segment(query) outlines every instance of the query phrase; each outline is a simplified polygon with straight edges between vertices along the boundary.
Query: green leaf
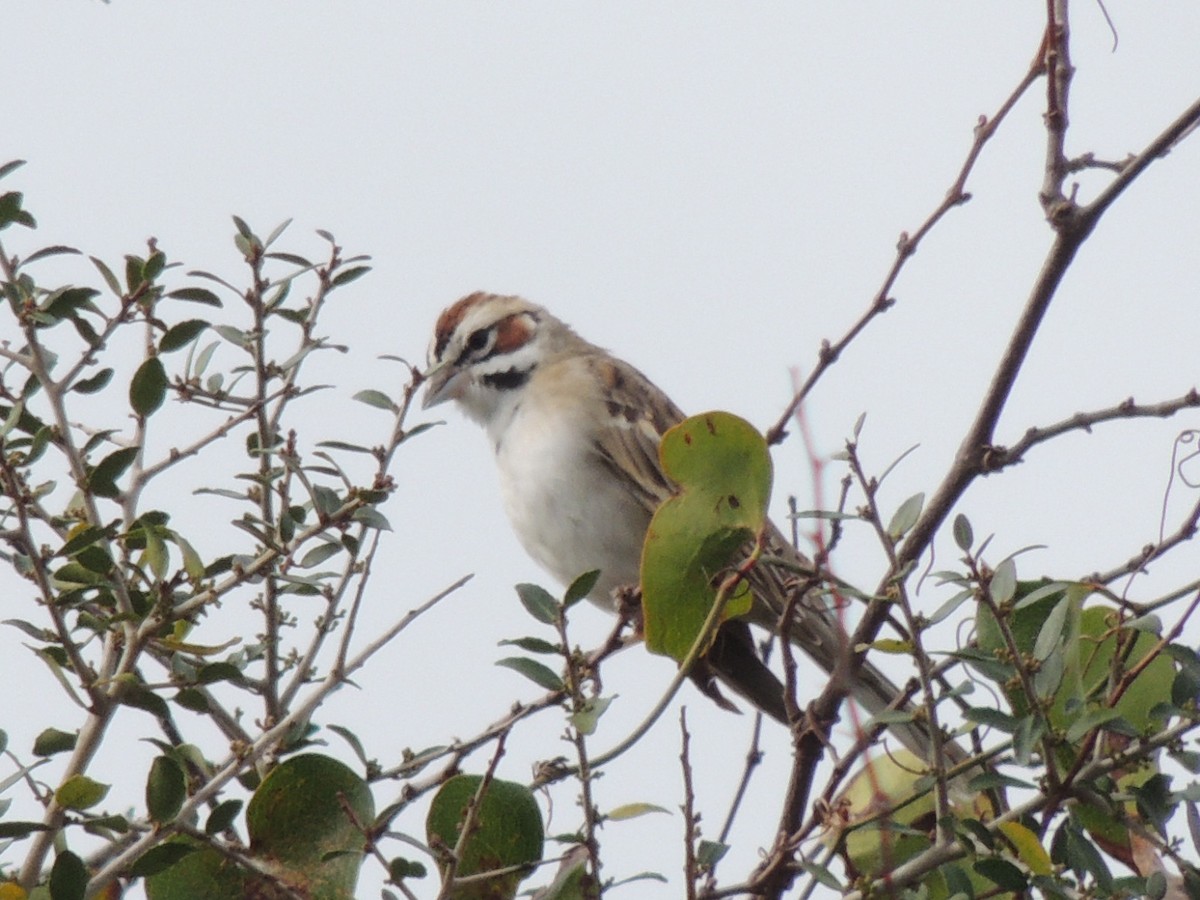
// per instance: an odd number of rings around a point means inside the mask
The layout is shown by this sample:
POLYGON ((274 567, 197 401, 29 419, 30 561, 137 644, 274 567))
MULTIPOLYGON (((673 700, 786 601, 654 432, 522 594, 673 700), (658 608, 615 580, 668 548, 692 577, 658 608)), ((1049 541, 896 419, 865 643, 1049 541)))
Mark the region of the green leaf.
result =
POLYGON ((659 813, 670 814, 668 810, 658 805, 642 802, 637 802, 622 805, 615 807, 606 814, 606 818, 615 821, 621 821, 636 818, 653 813, 659 813))
POLYGON ((4 421, 0 428, 0 438, 4 438, 14 430, 18 426, 25 414, 24 403, 19 401, 12 406, 3 411, 4 417, 4 421))
POLYGON ((965 553, 969 552, 974 543, 972 527, 967 517, 964 514, 960 513, 955 516, 952 526, 952 531, 955 542, 959 549, 965 553))
POLYGON ((342 551, 342 547, 339 543, 333 542, 316 545, 306 553, 299 563, 300 568, 311 568, 316 566, 333 556, 342 551))
POLYGON ((92 300, 99 295, 99 291, 91 288, 65 288, 51 294, 42 307, 42 311, 57 320, 77 318, 81 309, 96 311, 96 307, 92 300))
POLYGON ((161 359, 157 356, 151 356, 140 365, 131 382, 129 392, 130 403, 135 413, 141 417, 146 417, 156 411, 164 402, 168 386, 168 379, 161 359))
POLYGON ((160 251, 155 250, 147 259, 143 269, 143 279, 149 282, 153 282, 161 273, 166 266, 166 259, 165 254, 160 251))
POLYGON ((210 290, 199 287, 188 287, 169 292, 166 296, 170 298, 193 302, 215 307, 222 307, 222 303, 218 296, 210 290))
POLYGON ((195 680, 197 684, 206 685, 217 683, 223 681, 229 681, 240 682, 244 680, 244 674, 238 666, 230 662, 221 661, 202 665, 196 671, 195 680))
POLYGON ((312 485, 312 499, 314 507, 318 514, 325 517, 332 516, 342 506, 342 499, 335 490, 323 485, 312 485))
POLYGON ((1043 599, 1060 594, 1070 586, 1068 582, 1048 580, 1044 582, 1027 582, 1017 585, 1017 592, 1019 598, 1013 607, 1014 612, 1020 611, 1029 606, 1040 603, 1043 599), (1028 587, 1032 584, 1040 585, 1030 590, 1028 587))
POLYGON ((123 294, 120 284, 112 271, 103 261, 96 257, 92 256, 88 257, 100 273, 105 281, 111 292, 118 297, 123 294))
POLYGON ((537 620, 545 624, 556 624, 560 613, 557 600, 543 588, 535 584, 523 583, 515 586, 520 600, 527 611, 537 620))
POLYGON ((727 853, 730 848, 727 844, 709 840, 702 840, 697 844, 696 855, 696 862, 704 869, 710 869, 718 863, 727 853))
POLYGON ((580 733, 586 736, 594 734, 600 718, 609 707, 613 698, 596 697, 587 699, 580 708, 569 716, 569 721, 580 733))
POLYGON ((197 338, 201 333, 210 327, 210 323, 204 320, 194 319, 183 321, 169 328, 160 340, 158 349, 161 354, 177 350, 187 345, 197 338))
POLYGON ((183 558, 184 569, 188 577, 194 582, 200 582, 204 576, 205 566, 202 559, 192 545, 178 534, 172 533, 167 536, 178 547, 183 558))
POLYGON ((13 821, 0 821, 0 839, 22 838, 36 832, 49 831, 51 827, 39 822, 11 820, 13 821))
POLYGON ((243 805, 241 800, 232 799, 221 802, 213 809, 205 823, 205 833, 209 835, 217 835, 225 831, 232 826, 243 805))
POLYGON ((37 227, 34 219, 29 213, 22 209, 23 194, 19 192, 8 192, 0 196, 0 231, 14 223, 23 225, 32 228, 37 227))
POLYGON ((427 868, 420 862, 399 857, 395 857, 388 862, 388 871, 389 879, 397 882, 409 878, 419 879, 427 876, 427 868))
POLYGON ((117 450, 105 457, 90 473, 88 482, 90 491, 99 497, 114 498, 119 495, 120 490, 115 481, 131 466, 138 456, 139 448, 132 447, 117 450))
POLYGON ((894 540, 898 540, 916 524, 922 510, 925 496, 922 491, 907 498, 895 512, 886 530, 888 535, 894 540))
POLYGON ((961 606, 965 601, 974 597, 975 593, 973 589, 965 589, 960 591, 942 604, 929 616, 928 624, 933 625, 938 623, 947 618, 961 606))
POLYGON ((362 829, 370 826, 375 817, 374 803, 368 784, 344 764, 327 756, 303 753, 280 764, 263 779, 247 807, 246 820, 254 854, 270 859, 283 868, 289 882, 307 884, 313 897, 353 897, 366 839, 362 829))
POLYGON ((390 411, 394 413, 398 411, 398 406, 385 394, 380 391, 371 389, 366 389, 360 391, 353 395, 353 399, 370 406, 390 411))
POLYGON ((801 860, 800 867, 813 877, 816 882, 835 891, 844 892, 846 888, 833 873, 830 869, 818 863, 801 860))
POLYGON ((353 281, 370 271, 372 267, 368 266, 360 266, 341 271, 331 281, 331 288, 335 288, 340 287, 353 281))
POLYGON ((178 813, 187 795, 185 771, 178 761, 168 756, 160 755, 152 762, 148 776, 145 791, 147 810, 151 819, 158 823, 169 823, 178 813))
MULTIPOLYGON (((466 876, 513 866, 531 865, 541 859, 544 840, 544 828, 536 800, 532 792, 523 785, 496 779, 489 784, 479 801, 474 818, 475 828, 469 833, 459 859, 456 874, 466 876)), ((432 846, 455 848, 458 844, 460 831, 482 783, 481 775, 457 775, 443 784, 431 803, 426 823, 427 842, 432 846)), ((482 900, 486 898, 512 898, 527 872, 517 872, 469 885, 461 885, 449 895, 457 900, 482 900)))
MULTIPOLYGON (((1018 821, 1003 822, 998 826, 1017 852, 1018 857, 1035 875, 1052 875, 1053 865, 1037 834, 1018 821)), ((995 881, 991 876, 985 876, 995 881)))
POLYGON ((1014 596, 1016 588, 1016 567, 1015 560, 1010 557, 1002 561, 996 568, 991 578, 989 587, 993 602, 999 605, 1006 603, 1014 596))
POLYGON ((1020 779, 997 772, 988 772, 969 779, 967 786, 967 791, 975 793, 980 793, 1002 787, 1021 789, 1034 789, 1036 785, 1020 779))
POLYGON ((203 714, 209 712, 210 705, 206 696, 203 692, 195 688, 183 688, 171 699, 180 706, 191 711, 203 714))
POLYGON ((560 646, 540 638, 530 637, 502 640, 498 642, 498 646, 515 646, 529 652, 545 654, 558 654, 562 651, 560 646))
POLYGON ((68 778, 55 792, 55 800, 62 807, 75 810, 85 810, 103 801, 111 786, 96 781, 82 774, 77 774, 68 778))
POLYGON ((587 597, 591 593, 599 579, 601 573, 599 569, 586 572, 576 578, 567 589, 563 602, 564 608, 569 608, 587 597))
POLYGON ((1104 893, 1111 893, 1113 881, 1111 872, 1097 848, 1073 823, 1068 822, 1066 829, 1066 862, 1079 876, 1086 872, 1090 874, 1104 893))
POLYGON ((1017 727, 1013 733, 1013 754, 1014 760, 1018 765, 1027 766, 1031 765, 1034 751, 1045 732, 1045 723, 1042 718, 1031 715, 1024 715, 1017 720, 1017 727))
POLYGON ((67 850, 62 850, 57 855, 50 874, 49 889, 51 900, 83 900, 88 882, 87 868, 81 858, 67 850))
POLYGON ((35 739, 33 747, 33 753, 38 756, 48 757, 59 753, 68 752, 75 748, 78 735, 73 732, 67 732, 52 728, 45 728, 35 739))
POLYGON ((355 733, 344 727, 336 725, 330 725, 326 727, 346 741, 360 761, 366 766, 371 766, 371 761, 368 757, 360 739, 355 733))
POLYGON ((70 390, 81 394, 88 395, 96 393, 103 389, 110 381, 114 373, 113 368, 106 368, 101 370, 96 374, 88 378, 79 380, 72 384, 70 390))
POLYGON ((564 685, 559 676, 551 669, 538 661, 523 657, 512 657, 498 660, 495 665, 509 668, 523 675, 546 690, 555 691, 564 691, 564 685))
POLYGON ((164 580, 168 574, 170 558, 166 544, 159 532, 158 527, 148 522, 142 522, 141 528, 144 539, 143 561, 148 565, 155 578, 160 582, 164 580))
POLYGON ((1170 776, 1158 773, 1153 775, 1142 784, 1129 788, 1134 795, 1139 812, 1163 837, 1167 837, 1165 827, 1167 822, 1175 812, 1175 807, 1178 800, 1170 791, 1170 776))
MULTIPOLYGON (((659 507, 650 523, 643 552, 641 571, 646 647, 682 662, 697 639, 717 597, 720 574, 734 559, 737 552, 764 527, 773 474, 770 458, 764 437, 746 421, 727 413, 713 412, 687 419, 665 433, 658 452, 664 473, 679 485, 679 491, 659 507)), ((744 584, 726 604, 725 618, 748 612, 752 600, 744 584)))
POLYGON ((366 454, 370 454, 374 451, 367 447, 337 440, 328 440, 318 442, 316 446, 324 448, 366 454))
POLYGON ((145 281, 144 274, 145 262, 135 255, 129 254, 125 256, 126 264, 125 271, 127 288, 131 292, 137 289, 145 281))
POLYGON ((0 179, 5 177, 22 166, 25 165, 26 161, 21 159, 15 159, 0 165, 0 179))
POLYGON ((1019 724, 1019 720, 994 708, 986 707, 969 707, 963 711, 967 718, 974 722, 995 728, 1006 733, 1014 733, 1019 724))
POLYGON ((121 704, 145 711, 161 719, 170 718, 170 710, 165 701, 160 696, 139 683, 132 683, 127 685, 118 698, 121 704))
POLYGON ((45 258, 60 255, 81 255, 81 251, 73 247, 62 245, 55 245, 44 247, 24 258, 21 264, 26 265, 45 258))
POLYGON ((1092 709, 1077 718, 1066 731, 1065 737, 1068 742, 1073 744, 1078 742, 1093 729, 1119 718, 1120 714, 1116 709, 1109 707, 1092 709))
POLYGON ((244 347, 248 345, 250 341, 249 335, 245 332, 233 326, 221 324, 212 327, 218 334, 228 342, 240 347, 244 347))
POLYGON ((912 653, 913 647, 912 641, 892 638, 880 638, 868 644, 856 646, 856 651, 871 649, 887 654, 898 655, 908 655, 912 653))
MULTIPOLYGON (((153 881, 155 876, 174 867, 186 859, 193 860, 205 852, 189 842, 178 839, 153 847, 137 859, 130 868, 130 875, 147 879, 147 895, 153 900, 173 900, 187 896, 196 900, 215 900, 219 897, 241 897, 241 890, 218 894, 207 892, 200 885, 205 883, 191 874, 192 866, 173 871, 174 878, 188 887, 195 885, 193 893, 173 892, 167 886, 171 881, 153 881)), ((207 850, 220 864, 226 859, 214 850, 207 850)), ((236 874, 237 868, 229 867, 236 874)))
POLYGON ((1128 619, 1124 624, 1124 627, 1157 635, 1161 634, 1163 629, 1162 620, 1158 615, 1152 613, 1128 619))
POLYGON ((1067 615, 1071 608, 1070 600, 1064 597, 1055 604, 1046 618, 1042 629, 1039 633, 1034 645, 1033 652, 1034 658, 1040 661, 1046 660, 1063 642, 1065 637, 1064 629, 1067 615))
POLYGON ((991 857, 985 857, 976 861, 973 866, 975 871, 1006 891, 1023 892, 1027 886, 1027 880, 1019 868, 1004 859, 991 857))
POLYGON ((353 512, 351 516, 351 520, 380 531, 392 531, 390 523, 384 515, 377 509, 373 507, 360 507, 353 512))

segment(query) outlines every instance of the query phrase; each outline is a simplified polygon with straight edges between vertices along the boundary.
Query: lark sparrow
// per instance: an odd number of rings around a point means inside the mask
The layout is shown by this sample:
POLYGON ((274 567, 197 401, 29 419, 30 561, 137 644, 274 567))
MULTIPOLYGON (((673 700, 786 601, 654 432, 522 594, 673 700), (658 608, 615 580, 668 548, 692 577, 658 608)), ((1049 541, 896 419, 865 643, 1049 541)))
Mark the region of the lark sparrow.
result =
MULTIPOLYGON (((424 401, 426 408, 454 399, 467 415, 484 426, 495 452, 504 505, 518 538, 532 558, 565 585, 584 572, 599 568, 601 574, 589 599, 612 610, 615 589, 638 584, 642 544, 652 514, 674 488, 659 466, 658 447, 662 434, 685 417, 672 401, 639 371, 582 338, 545 309, 519 298, 478 292, 465 297, 441 312, 430 347, 424 401)), ((714 676, 774 718, 786 722, 782 684, 757 655, 747 622, 776 629, 787 594, 789 576, 778 568, 760 564, 752 570, 753 610, 744 618, 725 622, 693 678, 705 693, 725 705, 713 681, 714 676)), ((828 672, 834 673, 845 654, 844 638, 826 601, 815 596, 798 602, 790 639, 828 672)), ((887 707, 900 692, 876 667, 864 664, 853 687, 853 695, 873 714, 887 707)), ((928 748, 928 735, 917 726, 894 728, 901 741, 923 756, 928 748)), ((772 525, 768 553, 803 560, 772 525)))

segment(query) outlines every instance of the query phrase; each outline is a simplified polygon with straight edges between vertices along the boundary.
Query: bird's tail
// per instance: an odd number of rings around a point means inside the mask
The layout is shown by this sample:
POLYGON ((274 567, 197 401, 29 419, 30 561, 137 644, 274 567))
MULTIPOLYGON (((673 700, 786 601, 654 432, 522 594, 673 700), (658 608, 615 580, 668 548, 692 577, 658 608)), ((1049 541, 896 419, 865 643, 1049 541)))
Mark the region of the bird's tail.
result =
MULTIPOLYGON (((741 620, 731 620, 722 626, 703 662, 692 674, 702 691, 727 707, 712 683, 713 676, 764 713, 787 726, 789 719, 784 700, 785 686, 759 656, 747 623, 741 620)), ((912 710, 908 704, 898 703, 903 691, 878 668, 867 660, 859 669, 849 692, 872 717, 890 709, 912 710)), ((915 719, 889 722, 888 729, 903 745, 923 759, 931 759, 932 737, 925 722, 915 719)), ((833 674, 843 670, 845 660, 823 655, 817 662, 833 674)), ((793 643, 812 656, 810 640, 793 637, 793 643)))

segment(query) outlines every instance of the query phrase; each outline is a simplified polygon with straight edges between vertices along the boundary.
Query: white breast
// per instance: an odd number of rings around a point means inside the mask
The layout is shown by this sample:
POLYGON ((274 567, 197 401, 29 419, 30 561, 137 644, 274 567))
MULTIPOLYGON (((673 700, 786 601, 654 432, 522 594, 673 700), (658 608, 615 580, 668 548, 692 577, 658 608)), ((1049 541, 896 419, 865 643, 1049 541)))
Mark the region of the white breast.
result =
POLYGON ((528 554, 564 586, 588 570, 601 569, 601 578, 589 599, 610 608, 613 589, 638 583, 641 547, 650 516, 597 454, 592 439, 591 422, 569 392, 544 392, 531 385, 491 434, 496 450, 503 500, 515 531, 528 554))

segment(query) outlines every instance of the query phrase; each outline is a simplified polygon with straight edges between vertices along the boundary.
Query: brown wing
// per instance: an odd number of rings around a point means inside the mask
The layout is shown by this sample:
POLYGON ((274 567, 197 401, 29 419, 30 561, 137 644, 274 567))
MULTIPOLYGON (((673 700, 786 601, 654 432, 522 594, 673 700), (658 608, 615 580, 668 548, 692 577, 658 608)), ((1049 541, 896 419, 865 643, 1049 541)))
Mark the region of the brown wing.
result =
POLYGON ((606 388, 608 411, 615 423, 615 427, 605 427, 596 434, 597 451, 616 477, 627 482, 630 491, 645 508, 649 516, 674 492, 675 486, 662 471, 659 460, 659 446, 663 433, 684 418, 682 412, 640 372, 624 362, 604 356, 595 356, 588 359, 589 368, 606 388))
MULTIPOLYGON (((596 436, 597 451, 618 478, 625 480, 649 516, 675 491, 675 485, 662 472, 658 456, 662 434, 685 418, 682 412, 636 368, 602 354, 588 358, 589 367, 606 388, 610 413, 618 426, 602 428, 596 436)), ((722 626, 709 653, 691 676, 704 693, 728 707, 712 682, 713 675, 772 717, 784 721, 783 686, 758 656, 745 621, 731 621, 722 626)), ((825 595, 811 591, 796 603, 789 639, 830 674, 843 671, 847 653, 844 633, 825 595)), ((746 620, 775 632, 788 595, 804 577, 784 567, 763 565, 753 568, 749 579, 756 601, 746 620)), ((899 689, 876 667, 867 662, 860 669, 851 692, 873 715, 883 710, 899 695, 899 689)), ((768 522, 767 555, 782 558, 803 569, 812 564, 790 544, 773 524, 768 522)), ((918 754, 929 747, 929 733, 917 723, 892 727, 901 741, 918 754)))

